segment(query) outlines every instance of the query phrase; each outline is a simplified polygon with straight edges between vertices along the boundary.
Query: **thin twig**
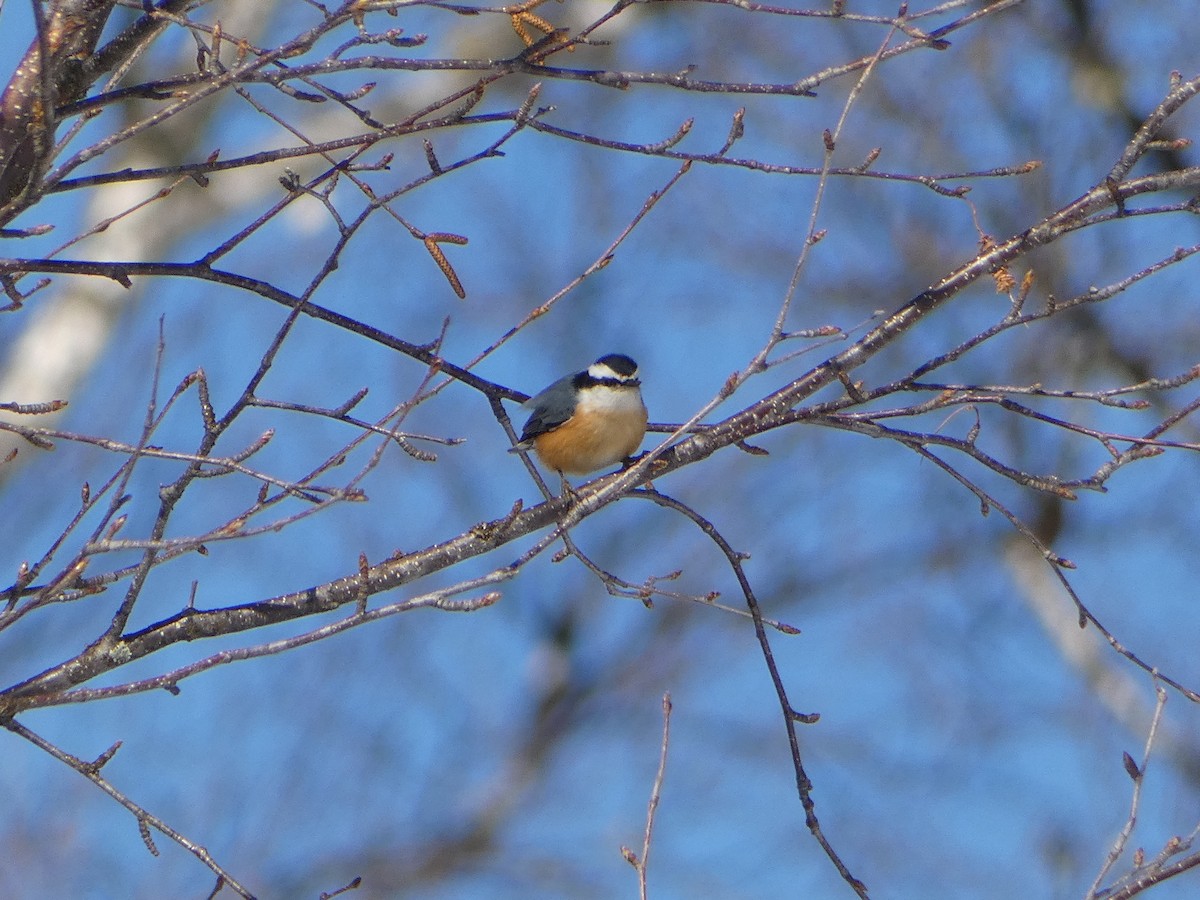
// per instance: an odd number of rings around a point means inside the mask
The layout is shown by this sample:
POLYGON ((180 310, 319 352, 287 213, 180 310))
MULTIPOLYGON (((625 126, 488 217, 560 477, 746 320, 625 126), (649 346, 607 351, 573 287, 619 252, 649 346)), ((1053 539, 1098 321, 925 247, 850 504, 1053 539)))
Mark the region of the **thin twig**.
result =
POLYGON ((640 857, 627 847, 622 845, 621 851, 624 858, 637 870, 640 900, 648 900, 647 876, 653 829, 657 810, 660 801, 668 753, 670 726, 670 718, 673 707, 669 692, 662 697, 663 726, 658 767, 653 783, 647 811, 642 850, 640 857))
MULTIPOLYGON (((161 833, 196 857, 233 891, 246 900, 254 900, 254 895, 215 860, 208 850, 185 836, 135 802, 99 772, 105 758, 98 764, 85 761, 73 756, 12 718, 0 718, 0 724, 82 775, 122 806, 132 813, 145 840, 151 827, 161 833)), ((147 848, 157 855, 152 843, 147 840, 147 848)))
POLYGON ((1155 684, 1156 702, 1140 765, 1134 763, 1128 753, 1124 754, 1125 769, 1133 781, 1133 787, 1129 815, 1090 888, 1086 896, 1087 900, 1097 897, 1100 886, 1115 863, 1119 860, 1136 825, 1146 772, 1167 699, 1167 693, 1160 685, 1155 684))

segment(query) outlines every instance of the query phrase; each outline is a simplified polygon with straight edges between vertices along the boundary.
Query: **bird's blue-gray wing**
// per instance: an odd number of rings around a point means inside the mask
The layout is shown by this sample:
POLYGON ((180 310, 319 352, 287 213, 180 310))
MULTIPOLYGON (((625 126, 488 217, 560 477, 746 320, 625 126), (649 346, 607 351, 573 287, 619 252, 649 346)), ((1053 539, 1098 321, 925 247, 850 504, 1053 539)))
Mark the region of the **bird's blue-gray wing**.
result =
POLYGON ((573 414, 576 402, 576 393, 573 383, 574 376, 567 376, 558 380, 526 402, 526 406, 532 410, 530 417, 525 424, 520 439, 523 443, 554 429, 568 421, 573 414))

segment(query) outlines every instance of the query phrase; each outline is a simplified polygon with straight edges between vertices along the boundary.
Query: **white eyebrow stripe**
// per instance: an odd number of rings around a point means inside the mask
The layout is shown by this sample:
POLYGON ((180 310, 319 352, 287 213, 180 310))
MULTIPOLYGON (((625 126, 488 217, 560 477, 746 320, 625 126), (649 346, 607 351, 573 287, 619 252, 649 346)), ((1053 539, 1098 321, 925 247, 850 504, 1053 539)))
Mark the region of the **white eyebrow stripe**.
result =
POLYGON ((627 376, 618 373, 606 364, 593 363, 586 371, 587 375, 594 379, 613 380, 623 382, 629 381, 635 379, 637 374, 636 370, 631 374, 627 376))

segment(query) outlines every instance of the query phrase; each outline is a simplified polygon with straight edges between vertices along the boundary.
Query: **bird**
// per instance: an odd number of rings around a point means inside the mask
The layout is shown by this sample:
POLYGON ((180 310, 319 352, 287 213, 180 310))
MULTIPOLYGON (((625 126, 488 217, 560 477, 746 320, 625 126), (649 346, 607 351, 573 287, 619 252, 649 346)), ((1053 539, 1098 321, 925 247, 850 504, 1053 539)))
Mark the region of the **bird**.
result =
POLYGON ((628 459, 640 448, 649 418, 641 394, 637 362, 624 354, 606 354, 584 370, 561 378, 525 402, 531 413, 518 442, 509 452, 518 452, 533 449, 544 466, 557 472, 565 480, 566 474, 583 475, 628 459))

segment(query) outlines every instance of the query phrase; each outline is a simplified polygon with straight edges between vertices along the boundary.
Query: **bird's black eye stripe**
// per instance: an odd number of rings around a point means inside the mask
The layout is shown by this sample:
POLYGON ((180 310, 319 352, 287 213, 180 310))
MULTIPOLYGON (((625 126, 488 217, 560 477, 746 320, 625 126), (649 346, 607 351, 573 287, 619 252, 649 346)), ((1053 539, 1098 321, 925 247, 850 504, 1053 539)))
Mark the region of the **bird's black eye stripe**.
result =
POLYGON ((591 387, 601 386, 622 387, 637 387, 642 383, 636 378, 627 378, 597 377, 585 371, 577 374, 574 378, 574 389, 579 390, 591 387))

